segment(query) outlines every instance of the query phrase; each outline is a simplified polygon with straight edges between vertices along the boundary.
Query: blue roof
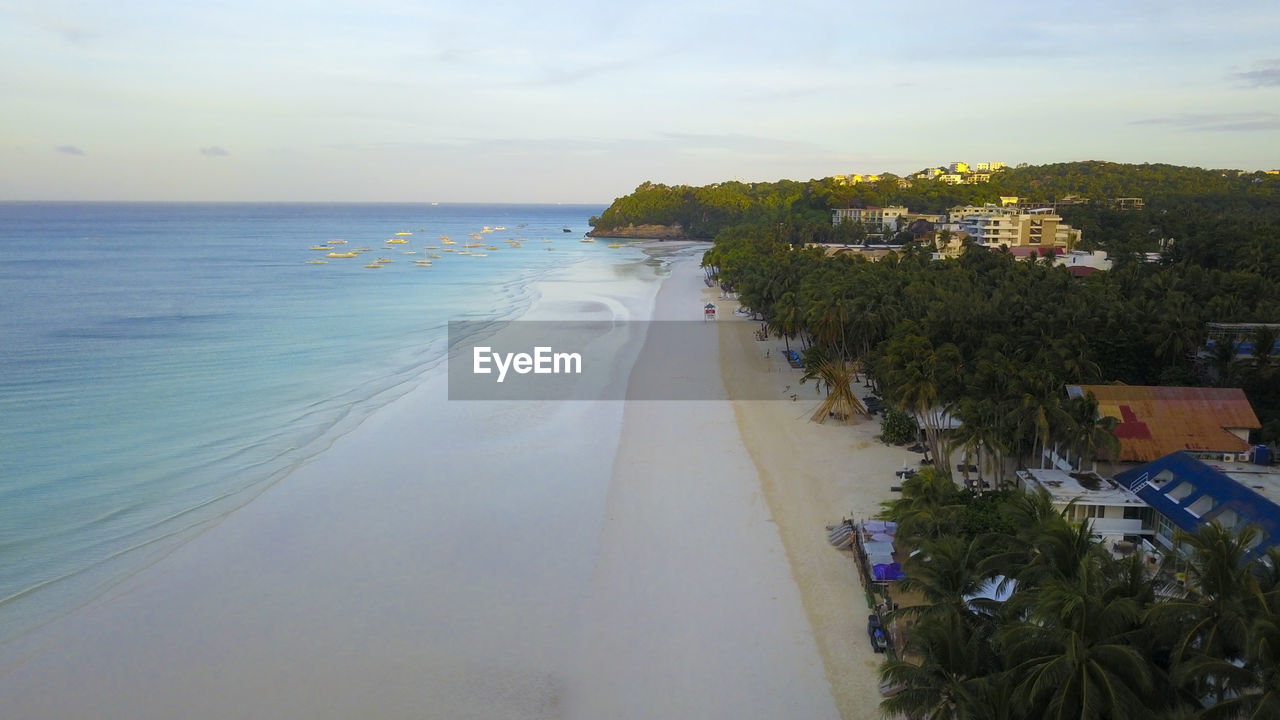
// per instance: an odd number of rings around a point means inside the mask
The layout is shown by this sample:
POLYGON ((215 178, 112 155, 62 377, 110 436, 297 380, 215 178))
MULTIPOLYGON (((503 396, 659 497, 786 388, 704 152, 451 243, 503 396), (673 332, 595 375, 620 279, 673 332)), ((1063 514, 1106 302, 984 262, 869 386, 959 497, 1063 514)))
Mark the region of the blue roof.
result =
POLYGON ((1180 450, 1138 467, 1116 474, 1115 480, 1126 487, 1180 529, 1191 533, 1228 510, 1234 511, 1237 517, 1236 528, 1251 524, 1258 525, 1264 536, 1254 552, 1262 552, 1266 547, 1280 543, 1280 507, 1251 488, 1180 450), (1213 500, 1212 507, 1201 516, 1189 509, 1207 495, 1213 500), (1157 486, 1152 480, 1166 470, 1173 476, 1157 486), (1186 492, 1179 501, 1173 496, 1186 492), (1176 490, 1185 483, 1186 490, 1176 490))

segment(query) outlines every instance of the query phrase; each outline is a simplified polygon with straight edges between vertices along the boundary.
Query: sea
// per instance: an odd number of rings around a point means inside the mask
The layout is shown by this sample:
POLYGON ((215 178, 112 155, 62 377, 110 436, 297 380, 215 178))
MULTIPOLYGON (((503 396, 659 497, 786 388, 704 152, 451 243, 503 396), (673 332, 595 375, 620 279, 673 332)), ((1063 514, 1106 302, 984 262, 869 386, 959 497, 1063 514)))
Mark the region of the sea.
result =
POLYGON ((248 502, 436 370, 445 358, 448 321, 517 319, 535 302, 537 281, 586 262, 622 267, 646 260, 638 246, 579 242, 600 205, 434 204, 0 203, 0 576, 0 642, 63 615, 248 502), (328 253, 358 250, 356 258, 330 258, 328 253))

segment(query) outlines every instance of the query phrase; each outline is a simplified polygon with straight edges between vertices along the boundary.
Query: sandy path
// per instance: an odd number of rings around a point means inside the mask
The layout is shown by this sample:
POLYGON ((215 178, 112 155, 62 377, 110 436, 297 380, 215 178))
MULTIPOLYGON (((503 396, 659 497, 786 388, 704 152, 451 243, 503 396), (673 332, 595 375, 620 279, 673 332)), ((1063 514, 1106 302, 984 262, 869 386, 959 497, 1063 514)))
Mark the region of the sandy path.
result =
POLYGON ((767 507, 777 526, 840 713, 847 720, 880 717, 876 667, 884 657, 871 652, 865 633, 866 600, 852 554, 838 551, 828 545, 825 525, 849 516, 865 520, 879 511, 881 502, 892 498, 893 471, 919 458, 900 448, 886 446, 878 440, 878 417, 849 424, 818 424, 808 420, 819 398, 812 383, 799 384, 802 371, 793 369, 782 360, 782 340, 757 341, 753 333, 760 325, 732 315, 738 303, 717 297, 721 345, 720 368, 732 397, 759 397, 760 386, 773 387, 781 401, 736 400, 733 404, 736 422, 758 473, 767 507))

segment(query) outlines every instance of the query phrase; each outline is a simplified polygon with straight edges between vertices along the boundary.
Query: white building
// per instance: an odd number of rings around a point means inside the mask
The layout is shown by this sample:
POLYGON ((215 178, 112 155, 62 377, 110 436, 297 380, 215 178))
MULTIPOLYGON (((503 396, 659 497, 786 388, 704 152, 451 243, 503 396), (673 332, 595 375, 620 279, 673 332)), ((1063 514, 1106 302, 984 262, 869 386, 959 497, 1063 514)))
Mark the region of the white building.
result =
POLYGON ((1069 473, 1059 469, 1028 469, 1016 471, 1019 484, 1025 491, 1045 490, 1051 497, 1055 508, 1066 513, 1066 519, 1073 522, 1090 521, 1094 534, 1102 539, 1113 551, 1123 548, 1131 549, 1139 544, 1142 538, 1149 538, 1155 535, 1154 513, 1148 504, 1123 485, 1093 473, 1069 473), (1126 547, 1119 543, 1130 543, 1126 547))
POLYGON ((876 207, 872 206, 864 208, 844 208, 833 210, 832 225, 839 225, 845 222, 861 222, 869 233, 879 233, 885 230, 896 231, 898 219, 908 214, 908 209, 902 206, 876 207))

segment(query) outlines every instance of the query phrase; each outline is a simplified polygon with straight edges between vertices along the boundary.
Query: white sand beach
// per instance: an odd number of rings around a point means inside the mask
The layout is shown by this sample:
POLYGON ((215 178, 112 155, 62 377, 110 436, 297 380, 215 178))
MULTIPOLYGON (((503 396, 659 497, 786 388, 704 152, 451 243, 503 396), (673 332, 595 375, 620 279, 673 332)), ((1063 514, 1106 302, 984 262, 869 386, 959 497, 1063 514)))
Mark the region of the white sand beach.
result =
POLYGON ((827 546, 824 525, 850 513, 871 516, 908 453, 873 441, 879 423, 826 427, 807 422, 814 390, 804 385, 795 403, 785 398, 800 376, 752 337, 753 323, 733 318, 734 305, 703 285, 698 248, 673 264, 667 280, 594 276, 584 267, 542 287, 531 318, 585 309, 617 318, 694 319, 708 299, 719 304, 718 351, 693 355, 645 344, 629 381, 686 383, 703 393, 768 382, 784 401, 522 402, 495 413, 492 404, 448 402, 442 374, 428 379, 222 522, 79 610, 0 648, 0 716, 19 718, 309 717, 450 718, 878 718, 875 663, 864 634, 865 603, 851 556, 827 546))

